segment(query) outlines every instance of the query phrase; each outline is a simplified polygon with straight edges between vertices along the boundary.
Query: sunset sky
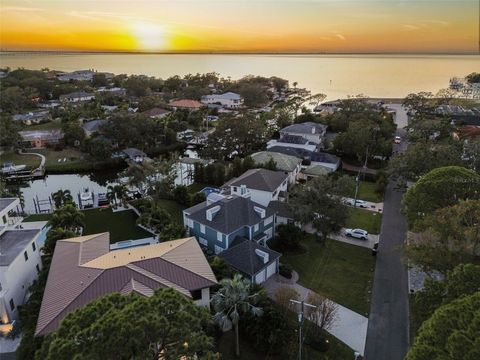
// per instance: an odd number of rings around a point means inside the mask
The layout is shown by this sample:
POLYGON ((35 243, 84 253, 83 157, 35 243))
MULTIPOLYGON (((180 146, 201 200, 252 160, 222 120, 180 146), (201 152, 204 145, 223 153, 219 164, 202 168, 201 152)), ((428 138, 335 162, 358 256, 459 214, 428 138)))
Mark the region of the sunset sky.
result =
POLYGON ((379 0, 173 0, 0 0, 0 41, 2 50, 116 51, 167 52, 335 52, 361 53, 378 52, 417 53, 469 53, 478 52, 479 17, 478 0, 411 0, 407 1, 379 0))

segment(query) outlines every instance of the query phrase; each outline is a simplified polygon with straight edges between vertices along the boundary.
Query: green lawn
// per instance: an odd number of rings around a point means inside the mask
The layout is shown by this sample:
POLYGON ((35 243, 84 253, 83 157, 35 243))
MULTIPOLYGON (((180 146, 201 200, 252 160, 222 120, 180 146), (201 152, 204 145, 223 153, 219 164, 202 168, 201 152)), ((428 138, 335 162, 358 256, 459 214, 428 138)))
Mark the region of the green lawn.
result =
POLYGON ((31 169, 38 167, 40 164, 40 157, 32 155, 21 155, 17 153, 13 152, 6 152, 0 155, 0 163, 2 164, 5 162, 11 162, 15 164, 16 165, 27 165, 28 168, 33 168, 31 169))
POLYGON ((63 128, 62 127, 61 121, 57 121, 53 120, 52 121, 41 123, 40 124, 26 125, 24 126, 23 131, 45 130, 46 130, 63 128))
POLYGON ((71 165, 72 162, 81 163, 85 162, 83 153, 76 149, 70 148, 65 148, 65 149, 58 151, 51 149, 32 149, 33 152, 37 152, 46 156, 46 165, 47 169, 50 167, 57 167, 67 165, 71 165), (61 158, 62 162, 57 161, 61 158), (64 158, 67 161, 63 162, 64 158))
POLYGON ((360 228, 365 230, 372 234, 379 234, 381 228, 382 214, 380 213, 362 209, 360 208, 348 208, 349 216, 346 223, 345 228, 360 228))
POLYGON ((177 222, 179 224, 183 224, 183 211, 186 207, 180 204, 175 201, 171 200, 160 199, 158 202, 162 208, 164 208, 171 216, 173 221, 177 222))
POLYGON ((371 289, 375 260, 369 249, 328 239, 324 246, 316 242, 313 235, 308 235, 301 243, 306 251, 302 253, 284 253, 281 259, 282 263, 288 264, 299 273, 299 283, 362 315, 368 314, 370 305, 371 289))
POLYGON ((383 201, 383 197, 377 193, 375 192, 376 186, 376 184, 372 182, 364 181, 360 181, 359 189, 357 198, 366 201, 374 202, 378 203, 383 201))
MULTIPOLYGON (((137 216, 132 210, 113 213, 111 209, 90 209, 82 211, 85 215, 85 228, 83 234, 86 235, 104 232, 110 232, 110 242, 113 243, 124 240, 137 239, 149 237, 153 235, 136 225, 137 216)), ((48 221, 51 215, 49 214, 38 214, 29 216, 25 221, 48 221)))

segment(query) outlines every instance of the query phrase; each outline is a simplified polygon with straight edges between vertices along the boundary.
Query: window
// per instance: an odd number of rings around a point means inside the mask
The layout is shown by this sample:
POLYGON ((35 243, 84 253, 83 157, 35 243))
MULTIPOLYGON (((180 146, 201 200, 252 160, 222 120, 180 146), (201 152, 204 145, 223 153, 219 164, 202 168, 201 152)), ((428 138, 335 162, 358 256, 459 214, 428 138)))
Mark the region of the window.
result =
POLYGON ((11 311, 14 311, 15 307, 14 300, 12 299, 10 299, 9 303, 11 311))
POLYGON ((222 242, 223 239, 222 234, 223 233, 217 232, 217 241, 222 242))
POLYGON ((199 290, 197 290, 191 291, 192 300, 200 300, 202 297, 202 292, 200 288, 199 290))
POLYGON ((27 251, 24 251, 24 256, 26 262, 28 259, 28 255, 27 251))
POLYGON ((259 229, 259 224, 255 224, 254 227, 254 232, 257 232, 259 229))
POLYGON ((207 239, 200 237, 199 238, 199 242, 201 245, 208 246, 208 242, 207 239))
POLYGON ((237 193, 235 192, 237 192, 237 187, 233 187, 233 192, 237 193))
POLYGON ((37 273, 41 272, 40 271, 40 268, 38 263, 36 266, 37 273))
POLYGON ((218 254, 224 250, 222 247, 215 245, 214 250, 215 250, 215 254, 218 254))
POLYGON ((189 228, 193 228, 193 222, 192 220, 187 218, 187 225, 189 228))
POLYGON ((2 218, 3 225, 4 224, 8 223, 7 222, 7 219, 5 214, 2 218))
POLYGON ((32 247, 33 251, 36 251, 36 247, 35 242, 32 242, 32 247))
POLYGON ((200 225, 200 232, 203 234, 205 234, 205 225, 201 224, 200 225))

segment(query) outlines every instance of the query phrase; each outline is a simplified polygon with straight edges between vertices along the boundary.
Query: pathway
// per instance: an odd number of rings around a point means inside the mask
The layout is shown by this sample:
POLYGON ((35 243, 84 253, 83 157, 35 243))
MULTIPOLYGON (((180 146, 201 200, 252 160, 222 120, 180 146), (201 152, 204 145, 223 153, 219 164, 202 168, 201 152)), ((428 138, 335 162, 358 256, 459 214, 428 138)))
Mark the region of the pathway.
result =
MULTIPOLYGON (((337 308, 336 313, 336 317, 334 322, 330 329, 327 329, 328 332, 347 345, 355 351, 357 351, 363 356, 364 352, 368 323, 368 319, 361 315, 339 304, 335 303, 337 308)), ((294 271, 290 280, 289 280, 279 275, 274 275, 262 285, 271 299, 276 289, 283 286, 294 288, 298 292, 300 301, 307 299, 312 290, 304 287, 297 283, 298 279, 298 274, 294 271)))
POLYGON ((46 157, 43 155, 39 153, 29 152, 24 152, 20 150, 19 153, 21 155, 32 155, 40 157, 41 159, 40 166, 39 164, 38 169, 43 169, 45 166, 46 161, 46 157))

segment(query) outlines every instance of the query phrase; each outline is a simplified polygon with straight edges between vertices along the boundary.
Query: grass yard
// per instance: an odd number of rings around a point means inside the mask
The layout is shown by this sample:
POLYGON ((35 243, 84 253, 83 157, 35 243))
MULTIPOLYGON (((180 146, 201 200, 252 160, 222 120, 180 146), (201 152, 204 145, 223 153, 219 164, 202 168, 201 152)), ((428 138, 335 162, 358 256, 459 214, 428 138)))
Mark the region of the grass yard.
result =
POLYGON ((56 129, 61 129, 62 127, 61 121, 52 120, 52 121, 41 123, 39 124, 25 125, 23 129, 21 130, 26 131, 47 130, 56 129))
POLYGON ((281 263, 286 263, 299 273, 299 283, 362 315, 367 315, 370 307, 371 287, 375 262, 375 258, 371 256, 371 250, 364 248, 328 239, 325 245, 316 242, 313 235, 308 235, 301 243, 306 251, 302 253, 284 253, 281 259, 281 263))
MULTIPOLYGON (((150 232, 148 232, 136 225, 137 215, 132 210, 117 212, 113 213, 111 209, 91 209, 82 211, 85 215, 85 228, 83 234, 86 235, 104 232, 110 232, 110 242, 113 243, 124 240, 139 239, 153 236, 150 232)), ((28 217, 25 221, 49 221, 51 214, 36 214, 28 217)))
POLYGON ((40 157, 32 155, 23 155, 13 152, 5 152, 0 155, 0 163, 2 164, 5 162, 11 162, 15 164, 16 165, 27 165, 27 167, 32 169, 37 167, 39 166, 41 161, 40 157))
POLYGON ((180 204, 175 201, 171 200, 160 199, 158 202, 162 208, 166 210, 171 216, 173 221, 174 221, 179 224, 183 224, 183 211, 186 207, 180 204))
POLYGON ((360 181, 358 196, 358 200, 359 199, 366 201, 374 202, 378 203, 383 201, 383 197, 382 196, 375 192, 376 186, 376 184, 372 182, 362 181, 360 181))
POLYGON ((84 161, 83 159, 85 155, 77 149, 69 148, 65 148, 65 149, 58 151, 51 149, 32 149, 33 152, 37 152, 44 155, 46 158, 46 168, 53 167, 57 167, 72 163, 73 162, 79 163, 84 161), (63 159, 67 159, 67 161, 63 163, 63 159), (62 162, 57 161, 61 158, 62 162))
POLYGON ((347 219, 345 227, 348 228, 360 228, 365 230, 372 234, 379 234, 381 228, 382 214, 380 213, 362 209, 360 208, 348 208, 349 216, 347 219))

